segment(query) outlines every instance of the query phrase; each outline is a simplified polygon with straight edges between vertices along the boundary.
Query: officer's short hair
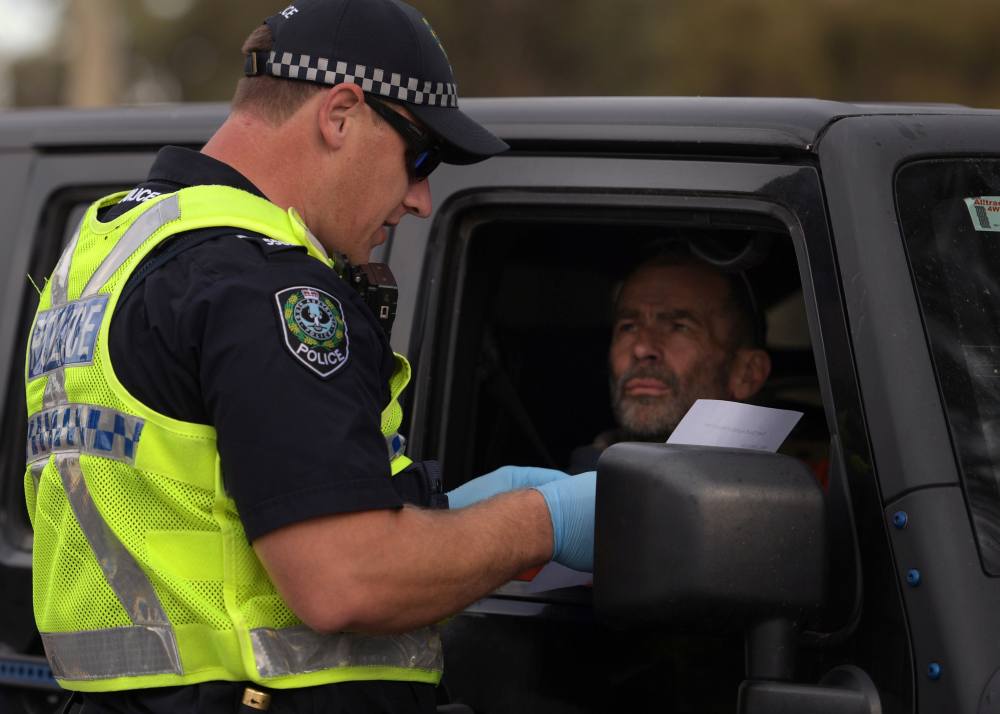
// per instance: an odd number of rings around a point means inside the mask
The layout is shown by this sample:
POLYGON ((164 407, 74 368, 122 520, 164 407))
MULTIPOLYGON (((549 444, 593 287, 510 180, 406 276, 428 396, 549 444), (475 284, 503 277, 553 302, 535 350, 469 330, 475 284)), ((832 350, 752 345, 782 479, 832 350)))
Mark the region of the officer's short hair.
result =
MULTIPOLYGON (((252 76, 239 79, 232 103, 232 109, 252 112, 274 125, 279 125, 288 119, 309 99, 317 93, 324 90, 324 86, 310 82, 289 80, 267 75, 252 76)), ((261 24, 248 36, 243 45, 241 50, 245 57, 255 51, 271 51, 273 44, 273 40, 270 28, 265 24, 261 24)))

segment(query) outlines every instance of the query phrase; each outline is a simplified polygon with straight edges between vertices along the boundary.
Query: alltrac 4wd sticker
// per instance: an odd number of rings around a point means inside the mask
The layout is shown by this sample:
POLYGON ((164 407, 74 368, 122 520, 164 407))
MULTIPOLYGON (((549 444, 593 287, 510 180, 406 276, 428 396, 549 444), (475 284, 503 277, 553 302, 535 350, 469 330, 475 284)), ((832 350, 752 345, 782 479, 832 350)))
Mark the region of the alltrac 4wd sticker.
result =
POLYGON ((978 197, 965 198, 964 202, 969 212, 975 230, 982 232, 1000 232, 1000 196, 982 196, 978 197))
POLYGON ((319 376, 325 378, 333 374, 347 363, 349 355, 349 344, 347 328, 341 302, 327 292, 314 287, 299 286, 286 289, 275 294, 282 325, 285 344, 296 359, 319 376))

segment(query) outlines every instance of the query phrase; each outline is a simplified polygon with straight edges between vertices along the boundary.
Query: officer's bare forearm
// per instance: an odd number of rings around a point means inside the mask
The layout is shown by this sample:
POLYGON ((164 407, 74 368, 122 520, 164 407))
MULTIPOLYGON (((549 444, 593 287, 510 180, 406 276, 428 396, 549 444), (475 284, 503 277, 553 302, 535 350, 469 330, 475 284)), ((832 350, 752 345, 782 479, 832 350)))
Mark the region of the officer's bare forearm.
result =
POLYGON ((398 632, 433 623, 484 596, 526 568, 546 562, 552 553, 552 527, 545 501, 537 491, 527 490, 500 495, 473 507, 452 511, 431 511, 409 507, 397 511, 383 510, 333 516, 299 523, 264 536, 253 545, 289 607, 310 627, 324 631, 398 632))

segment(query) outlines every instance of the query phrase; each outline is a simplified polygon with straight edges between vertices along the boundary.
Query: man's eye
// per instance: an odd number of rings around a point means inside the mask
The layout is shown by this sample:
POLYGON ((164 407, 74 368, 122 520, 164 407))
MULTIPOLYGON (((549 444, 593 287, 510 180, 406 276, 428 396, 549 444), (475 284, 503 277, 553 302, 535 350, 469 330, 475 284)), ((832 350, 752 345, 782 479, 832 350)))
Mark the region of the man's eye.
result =
POLYGON ((633 331, 635 328, 635 322, 619 322, 616 328, 616 333, 625 333, 633 331))
POLYGON ((682 322, 673 322, 671 326, 674 332, 686 332, 690 330, 690 326, 686 323, 682 322))

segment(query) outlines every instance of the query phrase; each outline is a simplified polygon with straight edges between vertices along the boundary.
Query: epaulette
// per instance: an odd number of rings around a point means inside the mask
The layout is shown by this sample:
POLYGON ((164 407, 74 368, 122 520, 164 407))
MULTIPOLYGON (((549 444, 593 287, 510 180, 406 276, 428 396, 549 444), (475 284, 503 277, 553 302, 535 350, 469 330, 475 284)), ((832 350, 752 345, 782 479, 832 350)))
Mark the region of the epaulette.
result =
POLYGON ((300 245, 282 241, 257 233, 236 233, 236 237, 247 241, 257 245, 266 256, 290 250, 295 250, 306 251, 305 247, 300 245))

